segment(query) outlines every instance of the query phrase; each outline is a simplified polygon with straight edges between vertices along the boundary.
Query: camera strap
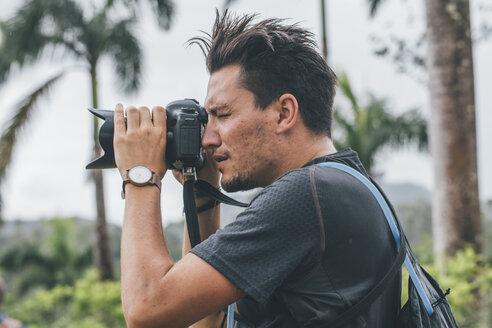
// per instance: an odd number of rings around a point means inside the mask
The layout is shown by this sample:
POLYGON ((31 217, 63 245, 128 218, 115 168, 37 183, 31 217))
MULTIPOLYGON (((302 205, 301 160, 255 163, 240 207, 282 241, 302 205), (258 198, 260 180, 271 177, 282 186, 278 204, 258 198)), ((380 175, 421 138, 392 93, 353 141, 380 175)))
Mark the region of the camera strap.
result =
MULTIPOLYGON (((240 202, 229 197, 218 190, 213 186, 204 180, 196 179, 194 174, 183 175, 185 178, 183 188, 183 198, 186 222, 191 248, 199 244, 201 241, 197 211, 194 194, 194 188, 198 189, 202 193, 216 201, 235 206, 246 207, 250 204, 240 202)), ((230 328, 234 327, 235 307, 234 303, 227 307, 227 314, 224 319, 227 317, 227 327, 230 328)))
POLYGON ((206 181, 199 179, 190 178, 184 180, 183 198, 186 222, 190 243, 192 248, 201 242, 197 210, 194 195, 194 190, 195 188, 207 196, 218 202, 230 205, 243 207, 247 207, 249 204, 237 201, 222 193, 206 181))
POLYGON ((183 197, 185 216, 188 233, 189 238, 190 242, 192 248, 197 245, 201 242, 197 212, 196 205, 194 197, 194 180, 185 180, 183 187, 183 197))
POLYGON ((195 188, 205 194, 209 197, 219 202, 234 206, 245 207, 249 206, 249 204, 238 201, 229 197, 221 192, 213 186, 204 180, 197 179, 194 184, 195 188))

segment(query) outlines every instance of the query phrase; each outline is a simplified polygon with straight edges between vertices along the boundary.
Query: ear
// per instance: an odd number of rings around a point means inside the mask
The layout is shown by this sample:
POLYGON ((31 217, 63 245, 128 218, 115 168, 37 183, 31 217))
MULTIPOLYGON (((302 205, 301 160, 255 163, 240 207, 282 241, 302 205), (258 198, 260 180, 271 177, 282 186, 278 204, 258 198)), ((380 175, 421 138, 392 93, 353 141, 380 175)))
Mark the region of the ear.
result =
POLYGON ((297 99, 291 94, 287 93, 280 96, 277 103, 278 117, 277 128, 276 132, 280 134, 292 129, 295 125, 297 121, 300 114, 297 99))

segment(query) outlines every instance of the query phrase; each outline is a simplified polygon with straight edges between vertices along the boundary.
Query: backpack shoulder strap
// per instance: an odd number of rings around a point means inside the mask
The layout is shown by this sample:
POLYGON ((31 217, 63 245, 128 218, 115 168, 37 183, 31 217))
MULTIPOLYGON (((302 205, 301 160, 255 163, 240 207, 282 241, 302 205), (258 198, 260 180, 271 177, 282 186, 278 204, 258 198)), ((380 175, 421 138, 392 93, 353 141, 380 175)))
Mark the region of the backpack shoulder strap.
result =
POLYGON ((344 327, 346 325, 351 321, 358 316, 365 310, 386 290, 390 283, 395 277, 400 270, 405 258, 406 253, 404 247, 399 247, 396 259, 394 261, 389 270, 376 286, 374 286, 372 290, 358 302, 341 314, 334 320, 328 324, 329 327, 334 328, 344 327))
POLYGON ((406 256, 406 248, 401 246, 401 236, 405 237, 399 224, 397 225, 390 210, 386 204, 386 202, 377 189, 369 180, 357 171, 341 163, 329 162, 325 162, 317 164, 322 166, 334 168, 350 174, 359 180, 372 192, 379 204, 387 220, 393 235, 395 239, 398 250, 397 255, 390 268, 385 275, 362 299, 329 323, 329 326, 333 328, 343 327, 364 311, 386 290, 390 283, 401 269, 401 268, 406 256))
MULTIPOLYGON (((396 214, 389 201, 380 188, 372 179, 370 180, 354 169, 344 164, 333 162, 325 162, 318 165, 337 169, 347 173, 356 178, 366 186, 372 193, 378 202, 384 214, 395 240, 397 247, 405 249, 406 252, 411 252, 411 248, 407 241, 400 224, 397 219, 396 214)), ((429 315, 432 315, 434 311, 432 306, 415 272, 415 270, 408 256, 406 256, 404 260, 405 265, 420 297, 429 315)))

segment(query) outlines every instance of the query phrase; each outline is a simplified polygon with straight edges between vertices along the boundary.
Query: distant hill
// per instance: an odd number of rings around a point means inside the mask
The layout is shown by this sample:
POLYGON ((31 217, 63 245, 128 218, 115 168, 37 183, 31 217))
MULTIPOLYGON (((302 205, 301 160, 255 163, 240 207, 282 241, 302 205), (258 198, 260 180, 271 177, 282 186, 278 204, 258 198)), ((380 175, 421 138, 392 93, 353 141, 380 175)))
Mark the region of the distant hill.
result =
POLYGON ((423 202, 430 204, 432 195, 430 191, 424 187, 415 184, 409 183, 398 183, 394 184, 382 183, 381 186, 390 200, 394 205, 407 204, 414 204, 423 202))
MULTIPOLYGON (((44 219, 36 221, 24 221, 20 220, 8 221, 4 221, 0 229, 0 256, 10 248, 25 242, 33 243, 41 245, 43 241, 48 235, 49 229, 46 223, 51 219, 44 219)), ((81 250, 91 247, 95 244, 95 236, 94 232, 95 226, 95 221, 78 218, 67 218, 67 220, 74 220, 76 228, 76 235, 78 246, 81 250)), ((167 225, 164 230, 165 238, 170 250, 171 255, 175 261, 181 257, 181 247, 183 235, 183 222, 178 222, 167 225)), ((108 230, 112 255, 114 262, 114 267, 115 271, 119 271, 121 230, 120 226, 109 223, 108 230)))
MULTIPOLYGON (((24 221, 20 220, 8 221, 4 221, 0 229, 0 256, 9 248, 24 242, 41 243, 47 236, 49 232, 49 228, 46 223, 51 219, 42 219, 35 221, 24 221)), ((80 218, 66 218, 75 222, 77 242, 81 250, 93 246, 95 242, 95 221, 88 220, 80 218)), ((119 264, 120 252, 121 227, 112 224, 108 224, 108 232, 110 240, 110 245, 113 259, 119 264)))

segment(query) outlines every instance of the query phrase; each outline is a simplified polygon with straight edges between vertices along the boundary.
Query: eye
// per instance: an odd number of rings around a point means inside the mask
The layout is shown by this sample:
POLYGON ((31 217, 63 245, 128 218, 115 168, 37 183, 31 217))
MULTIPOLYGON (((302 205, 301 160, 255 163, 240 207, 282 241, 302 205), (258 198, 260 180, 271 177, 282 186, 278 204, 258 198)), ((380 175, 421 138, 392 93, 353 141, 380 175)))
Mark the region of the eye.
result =
POLYGON ((231 114, 230 113, 227 113, 223 114, 217 115, 218 118, 225 118, 231 116, 231 114))

